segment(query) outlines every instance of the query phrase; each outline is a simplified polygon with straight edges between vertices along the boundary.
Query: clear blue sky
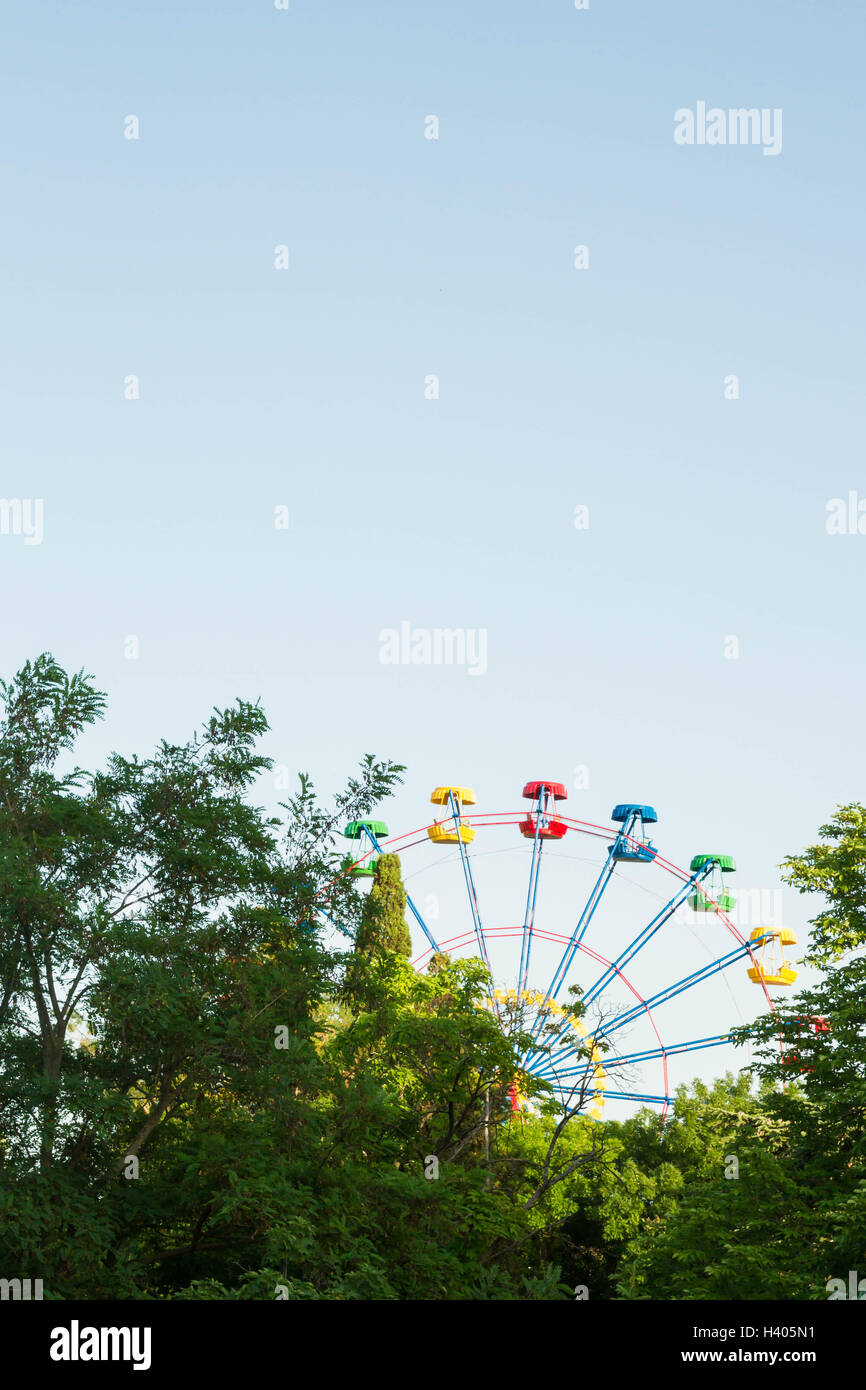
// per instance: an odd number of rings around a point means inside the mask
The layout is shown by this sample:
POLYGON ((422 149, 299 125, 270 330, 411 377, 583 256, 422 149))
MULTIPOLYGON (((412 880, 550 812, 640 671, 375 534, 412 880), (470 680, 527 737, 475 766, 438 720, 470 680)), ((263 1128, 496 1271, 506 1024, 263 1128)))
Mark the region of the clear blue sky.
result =
MULTIPOLYGON (((4 676, 42 648, 93 673, 111 697, 110 719, 86 751, 145 751, 161 736, 181 738, 216 704, 260 695, 272 722, 271 755, 332 790, 366 750, 408 763, 406 790, 383 812, 395 830, 423 823, 431 786, 451 780, 476 787, 481 808, 513 808, 525 779, 589 769, 590 788, 570 793, 572 815, 605 821, 615 800, 646 799, 659 808, 658 844, 676 863, 707 847, 736 854, 743 886, 776 888, 780 858, 811 840, 836 803, 864 796, 863 605, 866 536, 826 534, 826 502, 866 488, 863 454, 864 6, 839 0, 731 0, 725 4, 596 0, 582 13, 569 0, 295 1, 282 13, 268 0, 118 0, 62 6, 33 0, 7 14, 2 51, 3 497, 44 499, 44 542, 0 535, 5 601, 0 646, 4 676), (707 105, 782 109, 783 151, 674 144, 674 110, 707 105), (486 630, 488 670, 381 664, 379 632, 407 620, 417 627, 486 630), (589 270, 573 269, 574 245, 589 245, 589 270), (724 378, 739 375, 740 400, 724 400, 724 378), (140 377, 140 400, 123 399, 127 375, 140 377), (289 245, 290 269, 273 268, 277 244, 289 245), (427 375, 440 377, 439 400, 424 399, 427 375), (572 524, 578 504, 590 507, 588 531, 572 524), (139 117, 140 139, 124 139, 126 116, 139 117), (289 507, 290 529, 274 529, 276 506, 289 507), (140 659, 123 657, 128 635, 140 639, 140 659), (724 659, 727 636, 739 638, 740 659, 724 659), (424 139, 429 114, 439 117, 439 140, 424 139)), ((799 926, 805 906, 788 893, 785 920, 799 926)))

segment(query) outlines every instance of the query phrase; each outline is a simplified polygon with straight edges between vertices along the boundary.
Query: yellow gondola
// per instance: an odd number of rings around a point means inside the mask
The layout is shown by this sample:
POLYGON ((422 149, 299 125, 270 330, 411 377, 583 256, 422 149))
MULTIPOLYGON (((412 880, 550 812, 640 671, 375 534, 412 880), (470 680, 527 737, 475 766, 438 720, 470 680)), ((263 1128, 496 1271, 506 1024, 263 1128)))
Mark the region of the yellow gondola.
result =
POLYGON ((433 824, 426 830, 432 842, 446 844, 469 843, 475 838, 476 830, 463 819, 464 806, 476 804, 476 795, 471 788, 460 786, 441 786, 434 789, 430 799, 432 804, 451 807, 452 795, 458 811, 458 818, 456 826, 453 814, 447 819, 433 824))
POLYGON ((785 959, 784 947, 796 944, 796 934, 789 928, 771 928, 757 927, 751 932, 750 941, 760 943, 760 950, 758 963, 748 969, 748 978, 758 984, 791 986, 797 977, 797 971, 793 970, 785 959))

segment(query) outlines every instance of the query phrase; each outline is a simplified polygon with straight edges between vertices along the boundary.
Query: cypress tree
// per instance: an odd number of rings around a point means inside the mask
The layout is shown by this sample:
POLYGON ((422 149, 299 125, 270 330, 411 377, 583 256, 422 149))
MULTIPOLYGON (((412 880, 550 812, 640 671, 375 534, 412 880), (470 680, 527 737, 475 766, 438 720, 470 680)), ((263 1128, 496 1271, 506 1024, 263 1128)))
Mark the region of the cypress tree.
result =
POLYGON ((411 937, 405 921, 406 893, 403 883, 399 856, 395 854, 383 854, 375 861, 373 883, 365 902, 356 942, 356 951, 367 953, 377 949, 393 951, 409 958, 412 953, 411 937))

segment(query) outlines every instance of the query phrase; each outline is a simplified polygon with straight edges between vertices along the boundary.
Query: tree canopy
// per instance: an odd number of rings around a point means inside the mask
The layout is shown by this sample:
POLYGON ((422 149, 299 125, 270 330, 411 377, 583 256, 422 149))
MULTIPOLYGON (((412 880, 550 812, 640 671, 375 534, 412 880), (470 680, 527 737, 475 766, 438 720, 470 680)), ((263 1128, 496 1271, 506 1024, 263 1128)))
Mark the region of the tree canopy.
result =
POLYGON ((788 1046, 779 1053, 777 1019, 759 1020, 753 1071, 680 1090, 668 1124, 646 1110, 619 1124, 563 1113, 518 1070, 523 1038, 498 1026, 482 964, 437 953, 426 972, 413 969, 399 857, 382 854, 367 894, 343 868, 337 840, 346 821, 367 816, 397 787, 404 768, 368 755, 342 791, 323 803, 306 773, 276 816, 256 805, 256 783, 271 767, 260 748, 269 726, 260 705, 242 701, 211 713, 185 743, 161 742, 149 757, 112 755, 98 771, 74 763, 77 740, 106 710, 105 698, 84 673, 70 675, 44 653, 0 687, 0 1250, 4 1270, 44 1279, 45 1298, 220 1299, 566 1299, 582 1288, 593 1298, 821 1298, 828 1279, 866 1262, 866 915, 866 844, 863 807, 841 807, 817 845, 786 861, 791 884, 824 894, 811 949, 827 975, 779 1010, 788 1046), (354 939, 349 950, 329 948, 319 908, 354 939), (518 1080, 532 1107, 515 1113, 508 1095, 518 1080))

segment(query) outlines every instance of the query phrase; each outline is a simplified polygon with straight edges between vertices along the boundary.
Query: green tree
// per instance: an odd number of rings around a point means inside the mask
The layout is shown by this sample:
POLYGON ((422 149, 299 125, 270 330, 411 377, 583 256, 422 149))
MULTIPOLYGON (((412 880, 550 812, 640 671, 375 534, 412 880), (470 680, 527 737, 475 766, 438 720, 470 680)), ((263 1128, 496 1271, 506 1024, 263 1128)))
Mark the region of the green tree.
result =
POLYGON ((151 758, 112 756, 103 771, 86 771, 70 763, 76 740, 104 710, 104 698, 85 675, 69 676, 45 654, 4 685, 0 745, 0 1259, 8 1272, 44 1279, 47 1298, 272 1298, 278 1284, 293 1298, 562 1298, 556 1266, 539 1258, 524 1208, 500 1182, 495 1164, 500 1116, 517 1058, 488 1005, 489 980, 479 963, 444 961, 435 975, 411 969, 398 860, 383 858, 369 901, 341 871, 336 844, 341 825, 366 815, 394 787, 402 768, 367 757, 344 791, 323 807, 306 775, 278 818, 265 815, 251 796, 255 780, 270 764, 257 747, 268 726, 260 707, 242 702, 213 714, 187 743, 162 742, 151 758), (339 1007, 346 957, 324 947, 319 908, 363 943, 351 956, 364 1006, 351 1012, 339 1007))
MULTIPOLYGON (((784 861, 785 879, 805 893, 821 893, 825 899, 814 919, 809 961, 827 968, 817 986, 777 1000, 775 1010, 733 1034, 736 1040, 753 1044, 756 1059, 749 1071, 762 1083, 759 1097, 733 1096, 727 1115, 712 1102, 677 1113, 675 1129, 665 1131, 665 1148, 678 1165, 686 1158, 681 1196, 662 1221, 650 1221, 630 1243, 619 1268, 618 1284, 623 1297, 811 1300, 827 1298, 827 1279, 846 1277, 848 1269, 866 1265, 866 960, 860 952, 866 943, 866 812, 858 805, 840 807, 832 821, 821 828, 819 843, 784 861), (737 1177, 730 1179, 722 1174, 723 1150, 737 1159, 737 1177)), ((644 1165, 653 1166, 652 1146, 640 1141, 635 1151, 644 1165)))
POLYGON ((395 952, 407 959, 412 955, 411 936, 405 920, 407 897, 402 878, 401 862, 398 854, 381 854, 375 861, 372 885, 363 905, 360 928, 356 938, 356 950, 365 953, 384 950, 395 952))
POLYGON ((377 858, 373 867, 373 880, 368 894, 360 900, 360 922, 355 935, 354 949, 347 958, 343 999, 352 1009, 361 1010, 372 1008, 377 1000, 384 1001, 377 991, 378 970, 368 968, 370 962, 394 953, 407 960, 412 952, 411 937, 405 921, 406 897, 399 856, 384 853, 377 858))
POLYGON ((821 893, 826 904, 812 921, 810 948, 805 960, 820 967, 836 962, 847 952, 866 944, 866 808, 857 802, 838 807, 832 819, 820 828, 821 842, 804 850, 801 854, 788 857, 783 864, 783 879, 804 893, 821 893))
POLYGON ((147 1288, 171 1251, 191 1253, 212 1242, 225 1268, 236 1268, 233 1241, 250 1251, 250 1231, 237 1223, 237 1176, 254 1126, 261 1140, 256 1157, 318 1131, 317 1014, 337 971, 311 924, 316 900, 346 922, 356 910, 355 894, 339 878, 335 831, 347 818, 363 816, 394 785, 401 769, 368 759, 329 813, 320 808, 305 777, 284 826, 247 799, 253 780, 271 764, 255 748, 268 726, 260 706, 242 702, 213 714, 186 744, 161 743, 150 759, 112 755, 104 771, 86 772, 68 761, 78 736, 104 712, 104 698, 82 673, 70 677, 45 653, 0 687, 4 714, 0 723, 0 1246, 5 1266, 45 1278, 49 1296, 91 1296, 147 1288), (278 1028, 287 1046, 274 1047, 278 1028))

